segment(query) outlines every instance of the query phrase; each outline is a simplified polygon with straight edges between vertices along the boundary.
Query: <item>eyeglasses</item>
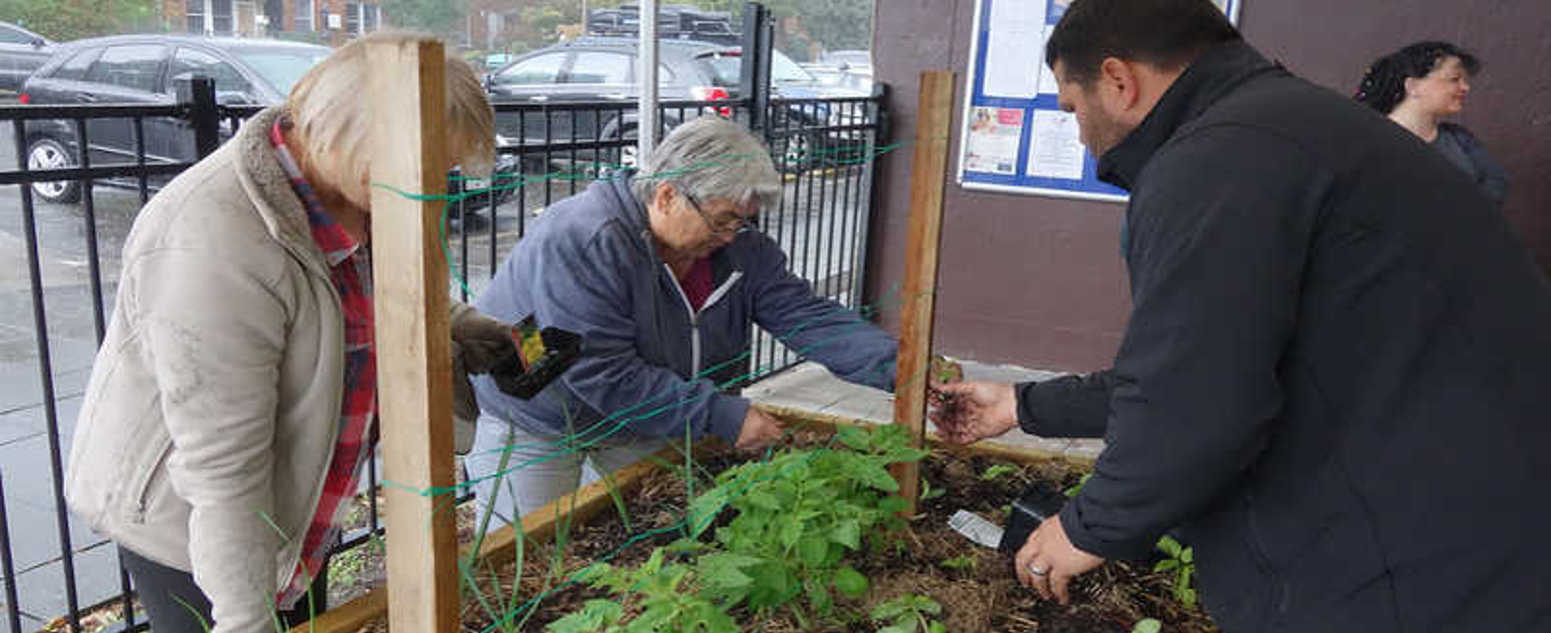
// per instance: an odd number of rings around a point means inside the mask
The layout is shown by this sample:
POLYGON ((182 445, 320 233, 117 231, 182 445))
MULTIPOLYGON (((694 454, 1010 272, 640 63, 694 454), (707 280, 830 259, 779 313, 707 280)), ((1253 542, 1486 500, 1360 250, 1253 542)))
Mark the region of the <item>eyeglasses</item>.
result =
POLYGON ((747 218, 734 214, 719 221, 713 221, 711 217, 705 213, 696 199, 685 188, 679 187, 679 192, 702 219, 713 234, 724 235, 731 235, 752 230, 753 218, 747 218))

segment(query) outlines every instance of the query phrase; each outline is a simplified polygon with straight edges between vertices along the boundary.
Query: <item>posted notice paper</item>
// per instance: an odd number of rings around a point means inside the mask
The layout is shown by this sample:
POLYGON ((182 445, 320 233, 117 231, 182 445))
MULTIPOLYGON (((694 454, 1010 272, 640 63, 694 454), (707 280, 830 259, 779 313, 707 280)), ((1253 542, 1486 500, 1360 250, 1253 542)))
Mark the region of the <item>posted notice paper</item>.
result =
POLYGON ((990 96, 1025 99, 1033 99, 1038 93, 1040 72, 1043 65, 1043 50, 1030 50, 1041 43, 1042 32, 1045 28, 1046 0, 992 0, 984 67, 983 94, 990 96))
POLYGON ((971 122, 968 132, 962 170, 1007 175, 1014 175, 1017 169, 1019 144, 1024 124, 1024 111, 1020 109, 980 107, 974 107, 971 116, 971 122))
POLYGON ((1031 119, 1031 145, 1026 172, 1029 176, 1080 181, 1083 175, 1085 149, 1081 143, 1079 127, 1074 114, 1059 111, 1035 110, 1031 119))

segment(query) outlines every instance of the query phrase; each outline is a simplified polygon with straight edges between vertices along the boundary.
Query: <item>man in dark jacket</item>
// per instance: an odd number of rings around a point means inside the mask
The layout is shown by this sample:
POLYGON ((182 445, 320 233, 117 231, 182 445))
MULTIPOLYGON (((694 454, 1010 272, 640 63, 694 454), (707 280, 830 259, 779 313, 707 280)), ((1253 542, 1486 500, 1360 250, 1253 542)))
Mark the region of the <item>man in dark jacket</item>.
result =
POLYGON ((1551 629, 1551 549, 1544 540, 1551 510, 1541 484, 1551 480, 1551 427, 1544 394, 1551 381, 1551 286, 1492 205, 1460 171, 1408 132, 1335 94, 1293 76, 1246 45, 1209 0, 1076 0, 1050 38, 1046 58, 1060 80, 1060 103, 1078 117, 1084 142, 1100 159, 1100 175, 1132 192, 1122 242, 1132 284, 1133 314, 1111 371, 1020 386, 981 383, 942 388, 938 396, 957 397, 956 417, 937 421, 951 439, 962 443, 1000 434, 1016 424, 1037 435, 1103 436, 1107 442, 1087 485, 1061 512, 1038 528, 1016 557, 1020 581, 1065 602, 1069 580, 1110 558, 1143 558, 1165 530, 1178 527, 1195 549, 1203 601, 1227 631, 1522 631, 1551 629))

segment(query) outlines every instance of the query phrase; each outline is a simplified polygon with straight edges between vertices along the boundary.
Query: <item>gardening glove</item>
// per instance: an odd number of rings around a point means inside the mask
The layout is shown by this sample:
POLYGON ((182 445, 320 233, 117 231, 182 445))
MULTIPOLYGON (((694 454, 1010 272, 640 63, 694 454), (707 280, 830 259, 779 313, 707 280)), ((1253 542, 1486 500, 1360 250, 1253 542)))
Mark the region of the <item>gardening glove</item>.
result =
POLYGON ((479 409, 469 376, 489 372, 517 353, 513 339, 511 326, 486 316, 464 303, 455 301, 451 304, 451 319, 454 421, 454 452, 461 455, 468 453, 472 448, 479 409))

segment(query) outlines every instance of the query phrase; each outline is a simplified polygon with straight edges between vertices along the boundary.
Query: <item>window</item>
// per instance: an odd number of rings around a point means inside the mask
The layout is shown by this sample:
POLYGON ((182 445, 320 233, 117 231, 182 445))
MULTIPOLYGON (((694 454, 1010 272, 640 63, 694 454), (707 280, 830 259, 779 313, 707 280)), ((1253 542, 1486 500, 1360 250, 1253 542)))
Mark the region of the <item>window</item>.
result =
POLYGON ((359 3, 347 3, 345 6, 345 33, 353 35, 360 34, 361 18, 360 20, 361 6, 359 3))
POLYGON ((202 34, 206 32, 205 20, 206 16, 205 9, 205 0, 186 0, 185 7, 185 11, 187 27, 187 32, 195 34, 202 34))
POLYGON ((35 37, 28 34, 17 29, 11 28, 6 26, 0 25, 0 43, 19 44, 31 44, 35 37))
POLYGON ((297 50, 269 48, 265 47, 249 48, 242 47, 229 49, 231 53, 240 59, 247 67, 255 72, 277 92, 282 95, 287 94, 297 81, 313 66, 327 56, 328 49, 301 49, 297 50))
POLYGON ((233 35, 233 0, 211 0, 213 32, 218 35, 233 35))
POLYGON ((218 93, 240 93, 251 96, 251 85, 229 64, 210 54, 196 49, 180 48, 174 56, 169 74, 170 79, 177 80, 185 76, 194 75, 209 77, 215 80, 215 87, 218 93))
POLYGON ((155 92, 159 71, 167 49, 160 45, 122 45, 107 47, 99 58, 91 67, 86 76, 87 81, 118 86, 125 88, 147 92, 155 92))
POLYGON ((499 74, 493 82, 499 85, 521 85, 550 84, 557 83, 559 72, 565 59, 566 53, 555 53, 536 57, 517 63, 499 74))
POLYGON ((58 79, 79 81, 85 79, 88 69, 101 51, 101 48, 92 48, 80 52, 71 57, 54 71, 52 76, 58 79))
POLYGON ((564 82, 571 84, 628 84, 633 59, 629 55, 598 52, 579 52, 564 82))
POLYGON ((314 7, 313 0, 295 0, 292 27, 293 30, 299 32, 310 32, 315 30, 314 7))
POLYGON ((380 27, 380 5, 373 4, 371 5, 363 5, 362 9, 363 23, 363 32, 368 33, 377 31, 380 27))

